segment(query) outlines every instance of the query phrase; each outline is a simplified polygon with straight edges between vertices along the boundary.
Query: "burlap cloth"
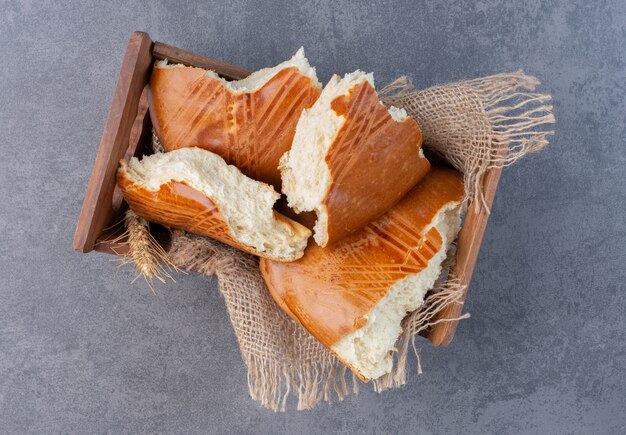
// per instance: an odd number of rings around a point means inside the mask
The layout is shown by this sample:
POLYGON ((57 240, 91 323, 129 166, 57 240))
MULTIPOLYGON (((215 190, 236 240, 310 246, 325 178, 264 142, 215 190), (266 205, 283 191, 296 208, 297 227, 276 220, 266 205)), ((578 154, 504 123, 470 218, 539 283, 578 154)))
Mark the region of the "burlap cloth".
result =
MULTIPOLYGON (((296 394, 298 410, 311 408, 322 401, 340 400, 351 392, 358 392, 359 382, 349 371, 305 330, 281 311, 271 298, 259 271, 257 258, 212 240, 175 231, 168 254, 170 261, 179 268, 217 277, 248 373, 249 394, 264 406, 276 410, 284 410, 290 393, 296 394)), ((384 88, 380 93, 386 104, 402 107, 417 120, 423 131, 425 148, 439 154, 464 174, 466 190, 466 205, 485 206, 482 188, 482 177, 488 168, 512 164, 526 154, 540 149, 547 144, 547 136, 554 132, 545 125, 555 123, 549 95, 531 93, 540 82, 520 71, 418 90, 414 90, 404 77, 384 88)), ((430 326, 434 315, 444 306, 460 297, 462 288, 444 273, 419 310, 408 315, 403 322, 403 332, 397 344, 393 372, 373 383, 376 391, 399 386, 406 382, 406 362, 410 343, 415 350, 415 339, 420 331, 430 326)), ((447 259, 448 265, 454 261, 453 251, 447 259)))

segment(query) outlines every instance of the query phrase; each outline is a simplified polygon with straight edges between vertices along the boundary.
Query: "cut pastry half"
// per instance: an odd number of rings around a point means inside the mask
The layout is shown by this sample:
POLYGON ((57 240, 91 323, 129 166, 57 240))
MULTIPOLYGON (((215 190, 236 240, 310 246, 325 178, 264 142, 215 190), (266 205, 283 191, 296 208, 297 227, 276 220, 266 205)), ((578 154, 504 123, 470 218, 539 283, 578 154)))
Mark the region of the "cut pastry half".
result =
POLYGON ((322 247, 334 242, 359 229, 391 208, 428 172, 430 166, 421 149, 422 141, 421 131, 416 121, 408 116, 404 110, 393 107, 387 108, 379 100, 374 87, 373 75, 357 71, 340 78, 335 74, 324 88, 318 101, 300 115, 291 149, 281 159, 282 190, 287 196, 289 204, 296 212, 315 211, 317 220, 314 230, 315 241, 322 247))
POLYGON ((273 206, 280 196, 271 186, 248 178, 235 167, 227 164, 222 158, 211 152, 197 148, 183 148, 174 151, 147 156, 140 160, 134 157, 128 162, 122 160, 117 177, 117 183, 129 205, 136 214, 149 221, 213 238, 249 253, 279 261, 290 261, 301 257, 311 234, 310 230, 298 223, 274 211, 273 206))
POLYGON ((448 246, 455 239, 460 226, 460 205, 464 193, 461 174, 450 169, 435 166, 422 181, 391 210, 359 231, 326 248, 310 244, 302 258, 292 263, 279 263, 263 259, 260 266, 265 281, 273 297, 281 308, 302 325, 364 381, 377 378, 391 371, 394 345, 401 332, 401 322, 407 313, 416 310, 422 305, 426 292, 433 287, 441 272, 441 265, 446 256, 448 246))
POLYGON ((165 151, 188 147, 200 147, 216 153, 250 177, 273 185, 276 189, 280 189, 279 158, 290 148, 295 131, 295 127, 302 110, 312 106, 320 95, 321 87, 314 68, 310 66, 301 48, 292 58, 274 67, 260 70, 239 81, 227 81, 212 71, 178 64, 170 64, 167 60, 157 61, 154 66, 150 82, 150 115, 154 127, 165 151))

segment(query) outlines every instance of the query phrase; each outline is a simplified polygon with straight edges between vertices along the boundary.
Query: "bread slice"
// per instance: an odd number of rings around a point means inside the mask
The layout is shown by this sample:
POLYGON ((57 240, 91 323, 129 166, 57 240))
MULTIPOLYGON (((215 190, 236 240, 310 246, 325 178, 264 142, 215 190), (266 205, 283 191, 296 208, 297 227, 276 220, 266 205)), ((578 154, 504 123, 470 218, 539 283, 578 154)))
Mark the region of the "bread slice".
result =
POLYGON ((407 313, 420 307, 428 290, 432 288, 441 271, 441 265, 446 256, 448 246, 454 239, 460 227, 460 204, 464 194, 461 174, 450 169, 435 166, 414 189, 391 210, 359 231, 325 249, 311 243, 302 258, 292 263, 279 263, 263 259, 260 266, 265 281, 274 299, 287 313, 299 322, 364 381, 378 378, 391 370, 394 345, 401 332, 401 322, 407 313))
POLYGON ((340 78, 335 74, 324 88, 319 99, 311 108, 303 111, 298 122, 291 150, 284 155, 280 162, 283 186, 283 191, 287 196, 289 204, 296 212, 315 211, 317 220, 314 230, 315 241, 322 247, 334 242, 359 229, 391 208, 428 172, 430 166, 421 149, 422 141, 421 131, 415 120, 407 116, 405 110, 393 107, 387 108, 380 102, 374 87, 373 75, 357 71, 340 78))
POLYGON ((301 48, 292 58, 274 67, 260 70, 240 81, 228 81, 220 77, 213 71, 176 64, 170 64, 167 60, 157 61, 154 66, 150 82, 150 113, 153 125, 165 151, 188 147, 200 147, 216 153, 250 177, 273 185, 276 189, 280 189, 279 158, 290 148, 299 116, 304 109, 312 106, 319 96, 321 88, 314 68, 310 66, 301 48))
POLYGON ((126 200, 135 213, 149 221, 211 237, 247 252, 278 261, 289 261, 301 257, 311 234, 310 230, 273 210, 273 206, 280 196, 271 186, 248 178, 235 167, 227 164, 222 158, 211 152, 197 148, 183 148, 171 152, 151 155, 139 160, 134 157, 128 162, 122 161, 118 173, 117 182, 126 200))

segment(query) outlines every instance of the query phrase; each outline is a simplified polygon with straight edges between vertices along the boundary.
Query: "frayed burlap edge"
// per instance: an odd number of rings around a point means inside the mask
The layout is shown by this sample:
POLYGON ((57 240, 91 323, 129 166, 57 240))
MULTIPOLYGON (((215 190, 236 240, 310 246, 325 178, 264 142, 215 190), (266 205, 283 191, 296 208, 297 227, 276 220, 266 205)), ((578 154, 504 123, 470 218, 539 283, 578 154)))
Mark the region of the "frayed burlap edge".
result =
POLYGON ((418 365, 418 373, 422 373, 420 357, 415 343, 416 337, 438 323, 461 320, 469 317, 468 313, 464 314, 457 318, 435 319, 436 315, 444 308, 451 304, 457 303, 462 304, 466 287, 455 279, 450 279, 434 289, 425 299, 423 306, 406 316, 402 323, 402 333, 396 343, 396 349, 394 365, 391 372, 373 381, 375 391, 380 392, 404 385, 407 380, 407 360, 409 353, 409 345, 410 343, 418 365))
MULTIPOLYGON (((179 268, 217 277, 218 285, 234 328, 243 360, 248 370, 248 386, 251 397, 265 407, 277 411, 285 411, 287 401, 292 393, 297 397, 297 410, 311 409, 321 402, 342 401, 348 394, 358 394, 360 381, 327 349, 316 340, 303 328, 282 312, 272 299, 259 273, 257 258, 207 238, 174 231, 168 258, 179 268)), ((464 289, 457 281, 449 281, 429 292, 421 308, 404 318, 402 335, 398 341, 395 364, 391 373, 373 382, 375 391, 379 392, 405 384, 410 343, 417 358, 420 372, 419 358, 415 345, 415 336, 435 323, 434 316, 447 304, 461 301, 464 289)))
POLYGON ((288 397, 292 394, 297 395, 297 410, 310 409, 322 401, 342 400, 349 392, 358 392, 358 384, 354 381, 350 389, 346 379, 347 369, 322 345, 303 328, 282 312, 272 299, 263 281, 258 268, 258 258, 242 252, 214 240, 174 230, 169 256, 170 260, 180 268, 216 277, 238 342, 242 358, 248 369, 248 386, 251 397, 265 407, 277 411, 285 411, 288 397))
POLYGON ((425 148, 437 153, 464 174, 466 194, 464 204, 468 205, 472 200, 477 211, 483 206, 489 211, 483 192, 483 178, 487 170, 513 164, 525 155, 541 150, 548 142, 548 137, 555 132, 546 126, 555 122, 550 94, 532 93, 540 83, 536 78, 525 74, 521 71, 500 74, 433 87, 421 90, 415 90, 407 77, 403 76, 383 88, 379 94, 386 104, 404 108, 419 124, 422 129, 425 148))

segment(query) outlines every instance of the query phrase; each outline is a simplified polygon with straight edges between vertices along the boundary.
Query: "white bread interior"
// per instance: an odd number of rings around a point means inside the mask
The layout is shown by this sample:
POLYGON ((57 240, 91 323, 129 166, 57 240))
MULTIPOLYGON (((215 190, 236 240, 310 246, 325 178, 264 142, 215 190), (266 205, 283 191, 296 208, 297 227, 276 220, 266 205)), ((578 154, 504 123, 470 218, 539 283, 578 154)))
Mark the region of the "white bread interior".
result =
MULTIPOLYGON (((228 90, 235 94, 254 92, 260 89, 271 79, 282 70, 287 68, 294 67, 304 76, 309 77, 314 84, 321 89, 321 84, 317 77, 315 68, 310 65, 304 53, 304 48, 301 47, 292 58, 273 67, 262 69, 254 72, 244 79, 233 81, 229 81, 221 77, 212 70, 206 70, 207 76, 220 80, 228 90)), ((167 68, 186 67, 186 65, 169 63, 167 59, 156 62, 156 68, 167 68)))
MULTIPOLYGON (((299 119, 291 149, 282 156, 280 163, 283 193, 287 196, 289 206, 299 213, 306 211, 315 211, 317 219, 314 229, 314 238, 318 245, 324 246, 328 240, 328 218, 326 209, 322 202, 326 196, 330 187, 331 177, 325 158, 336 137, 346 120, 345 116, 337 114, 330 106, 335 98, 348 94, 351 88, 366 81, 374 88, 374 78, 372 73, 367 74, 358 70, 343 76, 334 75, 323 89, 319 98, 312 107, 303 111, 299 119)), ((393 119, 399 122, 407 118, 407 112, 403 109, 389 106, 388 110, 393 119)))
POLYGON ((441 265, 445 258, 450 243, 455 239, 461 224, 459 203, 448 203, 435 217, 432 223, 423 231, 424 235, 434 226, 442 236, 442 247, 429 261, 427 267, 419 273, 407 276, 393 285, 388 292, 366 316, 367 322, 362 328, 358 329, 342 338, 332 346, 332 350, 337 354, 347 363, 357 370, 367 379, 375 379, 391 371, 393 362, 392 351, 401 331, 401 323, 406 314, 417 309, 422 305, 426 292, 433 287, 441 272, 441 265))
POLYGON ((290 225, 275 218, 273 208, 274 204, 280 196, 272 186, 250 179, 239 171, 235 166, 229 165, 219 156, 209 151, 197 148, 181 148, 170 152, 150 155, 140 160, 133 156, 126 168, 126 172, 132 181, 149 190, 156 191, 163 185, 173 180, 183 182, 207 196, 218 206, 223 217, 236 239, 260 252, 265 253, 274 258, 295 259, 302 256, 311 232, 296 233, 290 225))

